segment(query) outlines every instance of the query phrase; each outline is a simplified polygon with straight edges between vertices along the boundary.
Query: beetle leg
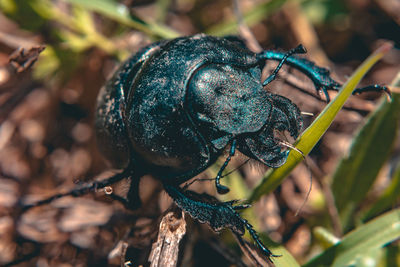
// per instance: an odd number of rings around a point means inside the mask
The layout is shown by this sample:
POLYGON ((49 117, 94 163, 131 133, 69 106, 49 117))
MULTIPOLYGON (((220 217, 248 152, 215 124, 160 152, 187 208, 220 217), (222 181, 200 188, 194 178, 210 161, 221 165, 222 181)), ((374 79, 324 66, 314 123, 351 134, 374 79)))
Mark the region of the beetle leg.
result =
MULTIPOLYGON (((366 86, 365 87, 357 88, 352 92, 352 95, 357 95, 366 92, 382 92, 382 91, 386 94, 389 99, 391 99, 391 93, 388 87, 382 85, 376 84, 372 85, 366 86)), ((330 100, 330 97, 328 93, 328 90, 335 91, 339 91, 342 85, 338 83, 334 86, 330 87, 325 86, 321 86, 323 92, 326 98, 326 100, 329 104, 330 100)))
POLYGON ((364 87, 355 89, 352 94, 354 95, 359 94, 366 92, 372 91, 377 92, 379 92, 383 91, 387 95, 390 100, 391 98, 391 93, 388 87, 377 84, 373 85, 371 85, 364 87))
POLYGON ((219 183, 223 172, 224 170, 227 166, 230 161, 232 156, 234 156, 236 147, 236 142, 235 138, 232 142, 229 154, 224 163, 220 169, 215 179, 215 183, 217 190, 218 193, 221 194, 225 194, 229 192, 229 188, 219 183))
POLYGON ((288 58, 294 54, 302 54, 307 52, 304 46, 300 44, 295 48, 290 50, 286 53, 284 55, 280 61, 278 65, 270 76, 269 75, 263 83, 263 86, 265 86, 271 82, 275 79, 277 74, 284 64, 288 58))
MULTIPOLYGON (((329 70, 325 68, 315 65, 315 63, 305 58, 297 57, 296 56, 286 57, 287 53, 279 52, 271 50, 266 50, 256 55, 261 60, 273 60, 282 62, 285 58, 286 59, 283 64, 286 64, 300 71, 306 75, 314 84, 317 90, 318 91, 322 91, 324 93, 327 102, 330 102, 330 98, 328 92, 330 90, 335 91, 339 91, 342 86, 343 85, 331 78, 329 70)), ((362 88, 358 88, 353 91, 353 94, 357 94, 369 91, 375 91, 379 92, 382 91, 386 93, 390 98, 390 92, 387 87, 379 85, 374 85, 365 87, 362 88)))
POLYGON ((202 201, 201 198, 205 199, 205 197, 192 191, 187 191, 183 192, 181 188, 177 185, 164 183, 164 187, 166 191, 173 199, 177 206, 187 213, 193 218, 202 223, 207 223, 213 230, 218 232, 224 228, 230 228, 233 233, 242 236, 247 228, 256 245, 271 262, 271 257, 275 257, 278 255, 273 255, 269 249, 265 247, 250 223, 239 215, 235 210, 248 207, 244 205, 234 206, 232 205, 237 201, 220 202, 216 200, 209 202, 202 201))
POLYGON ((139 196, 139 187, 140 177, 131 176, 131 182, 129 190, 127 195, 127 199, 128 201, 125 206, 126 207, 129 209, 133 210, 139 208, 141 205, 141 200, 139 196))
POLYGON ((128 177, 129 177, 130 171, 126 170, 116 174, 104 180, 100 181, 96 181, 89 183, 82 184, 71 190, 65 193, 60 193, 32 204, 22 204, 22 211, 26 211, 34 207, 43 205, 48 204, 55 200, 66 196, 79 197, 90 192, 92 192, 110 185, 128 177))
POLYGON ((141 200, 139 196, 139 187, 140 177, 131 176, 131 181, 128 193, 127 193, 126 197, 122 197, 122 196, 112 193, 109 196, 113 199, 118 201, 124 205, 127 209, 133 210, 138 209, 141 205, 141 200))
POLYGON ((252 204, 242 204, 240 205, 233 206, 231 207, 235 210, 241 210, 246 209, 252 206, 250 205, 252 204))
POLYGON ((262 251, 264 255, 267 255, 268 260, 272 263, 271 257, 279 257, 282 255, 278 255, 272 254, 272 252, 266 247, 265 246, 260 239, 257 233, 253 228, 253 227, 247 220, 242 218, 244 225, 248 231, 250 235, 255 242, 256 246, 262 251))

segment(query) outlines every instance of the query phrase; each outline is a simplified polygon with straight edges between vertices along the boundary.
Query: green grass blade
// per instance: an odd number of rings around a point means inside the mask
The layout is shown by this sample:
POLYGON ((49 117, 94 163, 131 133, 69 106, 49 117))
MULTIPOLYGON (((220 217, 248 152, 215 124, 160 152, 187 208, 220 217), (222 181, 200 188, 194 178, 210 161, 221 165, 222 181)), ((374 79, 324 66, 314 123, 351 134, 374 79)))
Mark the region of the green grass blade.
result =
MULTIPOLYGON (((224 201, 229 201, 233 199, 241 200, 245 200, 251 192, 248 187, 245 183, 239 172, 232 172, 227 176, 223 178, 222 183, 230 188, 230 192, 226 194, 218 196, 224 201)), ((286 250, 284 246, 271 240, 266 234, 260 233, 260 237, 266 247, 271 250, 274 255, 281 255, 281 257, 272 258, 273 261, 276 267, 295 267, 300 266, 292 255, 286 250)), ((258 223, 259 219, 256 215, 255 209, 252 207, 242 210, 241 215, 249 221, 258 233, 258 223)), ((222 164, 214 164, 208 171, 212 174, 209 175, 214 178, 217 174, 222 164)), ((246 231, 246 239, 251 240, 249 235, 246 231)))
POLYGON ((390 154, 395 141, 400 118, 400 95, 394 94, 391 102, 385 101, 372 113, 364 126, 359 132, 352 143, 349 154, 341 160, 333 176, 332 191, 336 201, 336 205, 339 212, 344 230, 351 228, 354 222, 353 211, 364 198, 375 181, 380 170, 390 154))
MULTIPOLYGON (((282 6, 287 0, 271 0, 273 1, 268 1, 264 3, 257 5, 249 11, 243 15, 244 22, 250 27, 267 18, 271 14, 272 14, 282 6)), ((238 29, 238 23, 236 17, 230 17, 227 21, 223 21, 222 23, 215 25, 206 30, 205 29, 205 33, 212 35, 218 36, 222 36, 237 33, 238 29)))
POLYGON ((107 17, 127 26, 131 27, 150 35, 156 36, 167 39, 172 38, 178 37, 180 34, 168 27, 164 25, 159 24, 130 14, 126 6, 111 0, 64 0, 64 1, 81 6, 83 8, 97 12, 107 17))
POLYGON ((260 237, 264 245, 265 245, 271 250, 274 255, 278 255, 281 257, 273 257, 272 259, 275 267, 299 267, 300 265, 290 253, 290 252, 286 250, 283 246, 271 240, 268 236, 264 234, 260 234, 260 237))
POLYGON ((385 252, 383 263, 379 266, 385 267, 396 266, 400 266, 400 248, 398 244, 394 245, 395 244, 390 244, 392 245, 387 246, 385 252))
MULTIPOLYGON (((332 100, 314 121, 302 134, 296 142, 296 147, 306 155, 309 153, 331 124, 335 117, 355 88, 356 86, 369 69, 390 50, 392 46, 390 44, 386 43, 367 58, 363 63, 353 74, 348 81, 344 84, 342 89, 338 94, 333 101, 332 100)), ((253 191, 250 200, 252 202, 258 199, 263 195, 268 193, 275 189, 283 180, 295 167, 299 163, 304 159, 298 152, 292 150, 289 155, 285 164, 278 168, 269 170, 261 181, 253 191)))
POLYGON ((340 239, 334 235, 325 228, 320 226, 318 226, 313 229, 313 233, 316 240, 318 240, 321 245, 325 248, 328 248, 340 242, 340 239))
POLYGON ((362 221, 367 221, 369 220, 378 214, 392 207, 396 202, 399 198, 400 192, 400 167, 399 165, 392 179, 390 185, 389 185, 380 197, 366 213, 362 217, 362 221))
POLYGON ((336 266, 350 266, 361 259, 369 256, 371 252, 376 250, 399 238, 400 238, 400 209, 397 209, 390 212, 386 213, 353 231, 348 234, 337 244, 331 247, 303 266, 303 267, 336 266))
MULTIPOLYGON (((380 197, 372 206, 362 217, 362 221, 366 221, 372 218, 378 214, 390 208, 395 204, 399 197, 400 189, 400 164, 394 173, 389 186, 388 186, 380 197)), ((388 110, 393 112, 386 115, 394 120, 390 121, 385 122, 393 125, 397 128, 394 129, 395 133, 393 134, 398 135, 398 128, 400 122, 400 92, 392 92, 392 103, 385 103, 384 105, 388 106, 388 110)), ((394 87, 400 87, 400 71, 396 77, 390 85, 394 87)), ((381 137, 385 138, 386 135, 381 137)), ((385 127, 388 128, 388 126, 385 127)))

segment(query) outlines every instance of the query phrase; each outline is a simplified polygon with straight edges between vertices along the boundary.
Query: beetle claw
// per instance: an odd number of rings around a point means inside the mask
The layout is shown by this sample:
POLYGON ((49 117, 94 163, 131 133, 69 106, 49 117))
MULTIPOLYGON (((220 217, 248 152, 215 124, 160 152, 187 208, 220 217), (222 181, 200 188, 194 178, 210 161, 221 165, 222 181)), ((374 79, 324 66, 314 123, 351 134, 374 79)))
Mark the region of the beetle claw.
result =
POLYGON ((233 206, 232 208, 235 210, 241 210, 246 209, 252 206, 250 205, 252 204, 243 204, 241 205, 233 206))
POLYGON ((217 191, 219 194, 225 194, 229 192, 230 190, 229 188, 223 185, 219 184, 216 185, 217 191))
POLYGON ((229 154, 224 163, 220 169, 215 179, 215 183, 217 190, 218 193, 221 194, 225 194, 229 192, 230 191, 228 187, 225 186, 220 184, 220 178, 222 177, 222 173, 223 171, 226 167, 231 159, 232 156, 234 156, 236 147, 236 139, 232 140, 231 146, 229 154))

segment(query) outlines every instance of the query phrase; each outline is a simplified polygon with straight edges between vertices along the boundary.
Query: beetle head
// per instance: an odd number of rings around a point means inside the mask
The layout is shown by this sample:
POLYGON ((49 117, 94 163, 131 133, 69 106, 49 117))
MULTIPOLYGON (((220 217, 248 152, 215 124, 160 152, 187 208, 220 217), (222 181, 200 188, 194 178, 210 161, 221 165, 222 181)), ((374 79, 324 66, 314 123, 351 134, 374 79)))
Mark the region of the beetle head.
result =
POLYGON ((286 149, 282 149, 280 141, 275 135, 276 131, 287 131, 295 140, 298 136, 303 124, 303 122, 300 111, 297 106, 288 99, 280 95, 270 94, 270 98, 272 109, 269 118, 267 122, 260 131, 247 135, 243 138, 240 139, 239 146, 239 150, 246 155, 259 161, 270 167, 279 167, 285 162, 289 151, 286 149))

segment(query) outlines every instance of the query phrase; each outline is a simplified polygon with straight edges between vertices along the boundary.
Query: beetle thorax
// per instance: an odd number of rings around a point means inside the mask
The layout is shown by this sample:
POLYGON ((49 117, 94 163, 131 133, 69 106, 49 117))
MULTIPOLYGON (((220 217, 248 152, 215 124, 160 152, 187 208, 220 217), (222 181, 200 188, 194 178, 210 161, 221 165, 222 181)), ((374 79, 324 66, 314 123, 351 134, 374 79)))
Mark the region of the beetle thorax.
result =
POLYGON ((187 99, 190 114, 198 125, 201 131, 213 132, 218 135, 210 138, 217 138, 223 135, 238 135, 247 132, 254 132, 260 129, 264 125, 268 118, 269 110, 268 100, 266 96, 268 94, 262 87, 260 80, 260 69, 256 67, 251 68, 222 64, 209 64, 200 68, 194 73, 188 86, 187 99))

